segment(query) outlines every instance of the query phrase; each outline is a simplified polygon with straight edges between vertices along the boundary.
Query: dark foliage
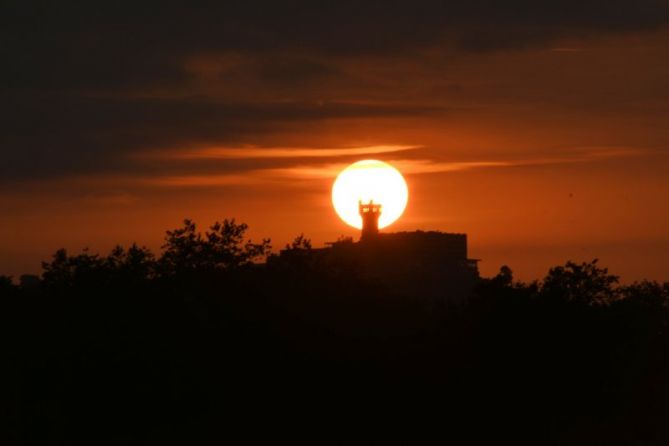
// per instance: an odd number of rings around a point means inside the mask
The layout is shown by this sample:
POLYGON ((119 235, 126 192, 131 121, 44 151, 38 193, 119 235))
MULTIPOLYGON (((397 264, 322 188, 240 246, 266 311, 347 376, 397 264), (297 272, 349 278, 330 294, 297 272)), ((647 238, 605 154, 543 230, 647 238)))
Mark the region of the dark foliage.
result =
POLYGON ((14 294, 18 291, 15 285, 13 284, 12 277, 8 276, 0 276, 0 295, 9 295, 14 294))
POLYGON ((552 268, 542 281, 528 284, 514 282, 511 270, 504 266, 496 277, 484 279, 464 305, 405 295, 357 275, 355 265, 310 261, 311 242, 300 234, 288 248, 297 252, 293 266, 255 263, 269 256, 269 239, 255 244, 245 238, 247 226, 227 219, 201 234, 191 220, 167 235, 163 253, 157 258, 143 247, 116 248, 107 256, 59 251, 45 264, 39 288, 14 286, 9 278, 0 277, 5 376, 3 383, 3 444, 235 444, 241 434, 245 443, 284 438, 311 443, 460 443, 505 442, 541 444, 666 444, 669 438, 669 285, 650 282, 622 285, 595 261, 552 268))
POLYGON ((195 223, 186 219, 182 228, 167 232, 166 241, 163 247, 164 251, 159 263, 162 274, 171 275, 192 271, 199 271, 230 270, 250 265, 256 260, 268 254, 271 247, 268 238, 257 244, 249 240, 244 241, 244 235, 247 229, 247 224, 237 224, 234 219, 230 220, 225 219, 222 223, 216 222, 203 234, 197 232, 195 223))

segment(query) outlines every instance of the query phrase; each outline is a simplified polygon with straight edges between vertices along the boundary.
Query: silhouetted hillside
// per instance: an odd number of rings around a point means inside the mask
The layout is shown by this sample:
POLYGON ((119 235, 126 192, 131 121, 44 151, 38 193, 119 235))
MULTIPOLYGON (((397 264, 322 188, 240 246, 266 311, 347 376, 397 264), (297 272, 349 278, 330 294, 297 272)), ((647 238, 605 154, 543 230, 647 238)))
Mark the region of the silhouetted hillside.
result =
POLYGON ((434 299, 440 290, 408 292, 393 285, 393 281, 367 275, 350 256, 310 256, 311 243, 302 235, 287 249, 296 251, 291 262, 264 262, 270 251, 269 239, 256 243, 246 239, 246 226, 227 219, 201 234, 192 221, 167 234, 162 253, 158 257, 143 247, 116 248, 109 255, 56 253, 44 266, 40 281, 25 279, 20 287, 0 278, 4 362, 3 395, 3 444, 186 444, 278 442, 339 443, 453 443, 530 442, 534 444, 667 444, 669 436, 669 284, 645 282, 624 286, 596 261, 568 264, 551 269, 543 280, 529 284, 515 282, 508 267, 491 279, 480 279, 467 300, 434 299))

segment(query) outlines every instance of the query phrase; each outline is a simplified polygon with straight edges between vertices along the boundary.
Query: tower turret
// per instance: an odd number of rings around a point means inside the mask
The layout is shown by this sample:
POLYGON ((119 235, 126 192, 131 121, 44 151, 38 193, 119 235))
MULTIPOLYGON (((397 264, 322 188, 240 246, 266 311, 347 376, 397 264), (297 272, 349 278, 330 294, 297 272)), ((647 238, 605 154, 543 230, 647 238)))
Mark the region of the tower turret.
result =
POLYGON ((362 227, 361 240, 368 240, 376 236, 379 232, 378 225, 378 221, 381 214, 381 204, 374 204, 372 199, 368 203, 364 203, 359 199, 359 213, 362 218, 362 227))

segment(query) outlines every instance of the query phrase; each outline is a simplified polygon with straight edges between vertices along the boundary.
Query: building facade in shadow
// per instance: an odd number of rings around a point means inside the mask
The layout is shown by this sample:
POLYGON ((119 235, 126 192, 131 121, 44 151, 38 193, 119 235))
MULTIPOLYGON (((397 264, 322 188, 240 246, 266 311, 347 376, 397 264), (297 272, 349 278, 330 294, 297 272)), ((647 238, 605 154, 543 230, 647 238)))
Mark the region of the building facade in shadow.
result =
POLYGON ((308 262, 313 265, 328 265, 335 264, 351 266, 357 274, 387 286, 393 293, 422 296, 431 300, 442 300, 456 302, 466 299, 480 278, 476 259, 469 259, 467 249, 467 235, 458 233, 446 233, 434 231, 423 231, 384 233, 379 232, 378 221, 381 211, 381 205, 371 202, 358 204, 363 223, 360 240, 356 242, 351 239, 345 239, 327 244, 325 248, 309 249, 285 249, 269 260, 271 264, 288 267, 299 262, 308 262))

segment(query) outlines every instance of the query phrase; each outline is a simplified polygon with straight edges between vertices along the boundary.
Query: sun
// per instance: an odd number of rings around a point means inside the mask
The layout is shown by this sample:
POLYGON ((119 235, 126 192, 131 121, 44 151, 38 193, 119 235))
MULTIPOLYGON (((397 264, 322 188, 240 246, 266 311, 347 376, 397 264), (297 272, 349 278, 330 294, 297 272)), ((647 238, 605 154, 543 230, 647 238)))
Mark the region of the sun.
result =
POLYGON ((401 173, 394 167, 388 163, 376 160, 361 160, 350 165, 340 172, 334 182, 332 190, 332 201, 336 212, 343 221, 349 225, 358 229, 362 229, 362 219, 359 213, 358 202, 368 203, 371 199, 375 203, 382 205, 381 214, 379 220, 379 228, 387 227, 398 219, 405 210, 408 200, 408 189, 407 184, 401 173))

